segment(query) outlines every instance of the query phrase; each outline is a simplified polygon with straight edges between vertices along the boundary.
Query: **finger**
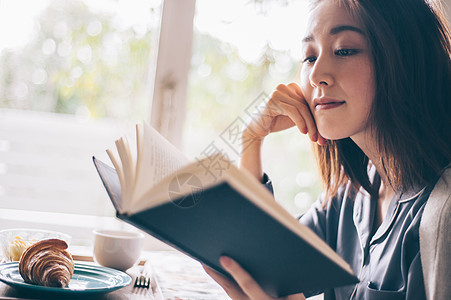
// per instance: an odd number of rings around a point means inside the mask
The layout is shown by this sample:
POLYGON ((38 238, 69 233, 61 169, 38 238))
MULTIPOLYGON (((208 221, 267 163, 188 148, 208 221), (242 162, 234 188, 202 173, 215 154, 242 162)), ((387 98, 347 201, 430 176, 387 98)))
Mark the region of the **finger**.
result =
POLYGON ((297 294, 295 294, 287 296, 285 299, 286 300, 304 300, 306 299, 304 295, 301 293, 297 294))
POLYGON ((311 141, 316 142, 318 138, 318 132, 315 121, 308 106, 306 104, 297 102, 287 101, 286 103, 293 106, 297 109, 298 113, 302 118, 306 128, 307 128, 307 132, 309 137, 311 141))
POLYGON ((288 116, 288 112, 291 112, 291 115, 296 115, 296 111, 292 111, 294 109, 283 104, 285 103, 296 108, 297 112, 300 116, 300 118, 297 117, 293 120, 297 126, 300 131, 305 135, 308 131, 308 127, 302 115, 296 107, 299 103, 291 97, 285 93, 277 89, 273 94, 268 104, 268 109, 280 115, 284 115, 288 116))
POLYGON ((271 299, 261 288, 249 274, 236 262, 232 259, 223 255, 220 259, 221 264, 224 269, 231 274, 234 279, 247 296, 252 299, 259 299, 263 300, 267 299, 271 299))
POLYGON ((311 116, 311 120, 312 120, 314 124, 309 124, 310 126, 314 125, 315 127, 315 133, 309 135, 311 140, 315 142, 315 141, 319 143, 320 145, 324 145, 325 143, 325 139, 321 137, 318 131, 317 130, 316 124, 314 121, 313 115, 311 112, 310 108, 307 103, 303 93, 300 87, 295 83, 291 83, 287 86, 295 92, 297 96, 303 99, 308 110, 311 116), (315 135, 316 132, 316 136, 315 135))
POLYGON ((278 106, 283 109, 281 111, 290 112, 290 117, 294 117, 293 121, 294 121, 302 133, 308 132, 310 139, 314 142, 318 141, 318 136, 316 124, 309 108, 305 102, 300 102, 293 99, 282 93, 276 93, 275 98, 279 102, 272 104, 278 106), (284 103, 295 108, 297 110, 297 114, 293 109, 283 105, 282 103, 284 103), (299 114, 299 117, 295 116, 299 114))
MULTIPOLYGON (((296 92, 294 88, 293 84, 291 84, 285 85, 281 84, 276 87, 276 91, 278 91, 285 94, 294 99, 299 100, 300 97, 296 92)), ((302 97, 301 97, 302 99, 304 98, 302 97)))
MULTIPOLYGON (((272 122, 270 125, 270 132, 276 132, 284 130, 290 128, 294 126, 298 126, 296 124, 289 116, 280 114, 273 118, 272 122)), ((307 133, 307 130, 305 126, 306 133, 307 133)))
POLYGON ((291 83, 287 85, 289 86, 288 87, 294 91, 297 96, 303 98, 301 99, 305 99, 304 95, 300 87, 295 83, 291 83))
POLYGON ((205 265, 202 265, 207 274, 221 286, 229 296, 230 298, 235 299, 247 299, 247 298, 239 286, 214 270, 205 265))
POLYGON ((317 141, 319 145, 323 146, 326 145, 327 140, 319 134, 318 137, 318 141, 317 141))
POLYGON ((288 104, 284 102, 280 102, 279 105, 279 109, 281 110, 281 114, 285 116, 287 116, 294 122, 297 127, 303 134, 307 134, 309 131, 308 127, 304 119, 295 106, 288 104))

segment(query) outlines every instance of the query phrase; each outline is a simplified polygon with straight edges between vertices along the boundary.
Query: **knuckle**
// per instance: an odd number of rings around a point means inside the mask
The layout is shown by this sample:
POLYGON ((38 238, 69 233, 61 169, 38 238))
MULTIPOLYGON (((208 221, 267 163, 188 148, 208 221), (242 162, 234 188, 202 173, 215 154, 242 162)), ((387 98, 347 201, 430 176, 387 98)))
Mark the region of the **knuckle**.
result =
POLYGON ((299 113, 296 107, 292 106, 288 106, 286 110, 294 116, 297 116, 299 113))
POLYGON ((295 111, 297 114, 301 114, 302 116, 302 114, 304 111, 304 110, 300 104, 296 102, 292 104, 294 105, 292 106, 295 111))
POLYGON ((289 83, 288 86, 290 88, 296 89, 298 87, 297 84, 293 83, 289 83))
POLYGON ((272 97, 270 98, 277 98, 281 96, 282 94, 283 93, 279 90, 275 90, 272 94, 272 97))
POLYGON ((310 109, 308 103, 305 101, 298 101, 300 102, 296 102, 296 105, 300 111, 305 112, 309 112, 310 114, 310 109))
POLYGON ((232 291, 234 289, 234 285, 231 282, 227 281, 223 283, 222 282, 222 287, 227 291, 232 291))
POLYGON ((279 84, 276 88, 277 91, 284 90, 286 87, 286 85, 284 84, 279 84))
POLYGON ((240 284, 241 288, 245 291, 249 290, 253 288, 253 285, 254 283, 252 279, 248 277, 247 277, 243 279, 240 284))
POLYGON ((284 110, 283 107, 284 107, 284 103, 283 103, 279 101, 275 101, 271 102, 271 104, 272 110, 277 111, 279 112, 284 110))

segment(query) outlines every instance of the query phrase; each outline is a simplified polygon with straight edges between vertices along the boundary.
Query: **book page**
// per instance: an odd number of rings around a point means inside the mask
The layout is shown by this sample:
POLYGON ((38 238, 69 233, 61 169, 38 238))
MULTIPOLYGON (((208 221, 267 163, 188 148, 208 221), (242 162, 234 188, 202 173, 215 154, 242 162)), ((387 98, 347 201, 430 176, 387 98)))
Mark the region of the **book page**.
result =
POLYGON ((128 209, 131 199, 133 199, 135 181, 136 167, 136 150, 135 152, 131 149, 127 139, 125 137, 121 137, 120 139, 115 142, 121 162, 124 179, 124 184, 121 188, 122 199, 124 204, 124 209, 128 209))
MULTIPOLYGON (((145 123, 141 126, 137 126, 137 150, 138 154, 137 163, 137 168, 136 172, 137 176, 132 206, 148 191, 163 179, 176 171, 188 163, 189 161, 179 150, 148 124, 145 123)), ((150 200, 146 197, 146 201, 150 200)))
POLYGON ((206 164, 210 157, 208 157, 198 161, 189 163, 169 174, 164 178, 155 186, 151 189, 146 191, 139 202, 138 200, 128 212, 129 214, 133 214, 167 202, 176 200, 180 196, 186 195, 206 189, 223 181, 224 179, 221 175, 216 178, 209 175, 201 165, 206 164), (152 198, 151 202, 146 200, 152 198))

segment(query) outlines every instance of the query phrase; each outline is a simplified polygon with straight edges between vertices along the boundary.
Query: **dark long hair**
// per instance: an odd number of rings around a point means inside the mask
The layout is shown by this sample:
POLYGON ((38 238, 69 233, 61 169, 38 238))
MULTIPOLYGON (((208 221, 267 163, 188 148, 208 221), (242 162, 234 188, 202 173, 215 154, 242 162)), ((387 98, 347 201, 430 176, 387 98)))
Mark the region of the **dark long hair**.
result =
MULTIPOLYGON (((359 20, 366 32, 372 55, 375 73, 376 91, 370 115, 370 123, 377 140, 377 145, 380 155, 378 163, 383 167, 393 188, 404 191, 417 186, 424 186, 439 175, 442 169, 451 162, 451 112, 450 108, 451 84, 451 61, 450 30, 438 2, 431 0, 335 0, 359 20)), ((351 179, 356 187, 362 187, 372 194, 377 193, 368 176, 368 158, 350 138, 329 142, 324 146, 314 146, 323 179, 327 186, 327 193, 331 195, 335 194, 339 186, 351 179)))

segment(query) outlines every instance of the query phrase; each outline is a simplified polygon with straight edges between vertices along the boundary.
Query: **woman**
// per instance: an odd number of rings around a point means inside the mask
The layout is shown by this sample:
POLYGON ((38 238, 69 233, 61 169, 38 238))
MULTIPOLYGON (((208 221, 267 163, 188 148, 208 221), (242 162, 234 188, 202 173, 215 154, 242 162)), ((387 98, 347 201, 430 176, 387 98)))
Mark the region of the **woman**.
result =
MULTIPOLYGON (((451 162, 451 121, 450 98, 451 93, 450 32, 435 3, 427 0, 321 0, 314 3, 310 15, 306 35, 303 40, 304 61, 302 65, 300 84, 279 85, 266 104, 264 112, 249 124, 242 137, 248 140, 252 138, 253 142, 242 154, 241 165, 264 183, 267 178, 263 173, 260 152, 264 136, 295 126, 314 142, 319 166, 326 191, 315 205, 299 221, 310 227, 350 264, 360 280, 360 284, 323 291, 326 299, 425 299, 425 289, 420 259, 419 226, 424 207, 432 189, 444 170, 451 162)), ((233 299, 269 299, 255 281, 231 258, 221 257, 221 265, 235 278, 236 284, 207 268, 207 272, 220 284, 233 299)), ((289 299, 305 299, 303 294, 288 296, 289 299)))

